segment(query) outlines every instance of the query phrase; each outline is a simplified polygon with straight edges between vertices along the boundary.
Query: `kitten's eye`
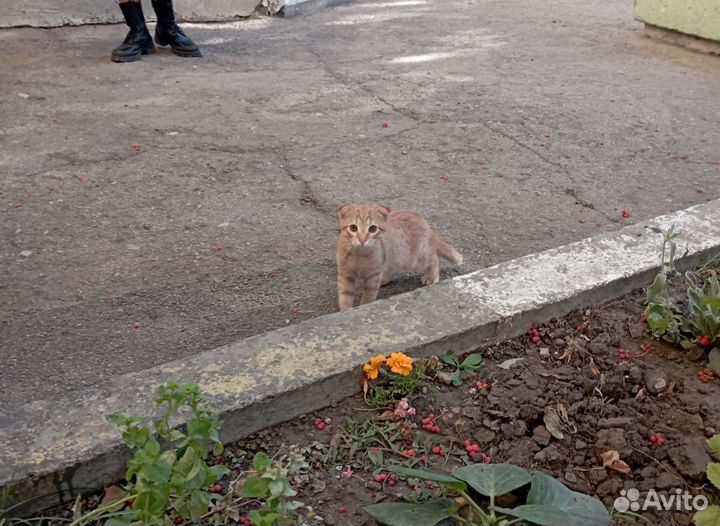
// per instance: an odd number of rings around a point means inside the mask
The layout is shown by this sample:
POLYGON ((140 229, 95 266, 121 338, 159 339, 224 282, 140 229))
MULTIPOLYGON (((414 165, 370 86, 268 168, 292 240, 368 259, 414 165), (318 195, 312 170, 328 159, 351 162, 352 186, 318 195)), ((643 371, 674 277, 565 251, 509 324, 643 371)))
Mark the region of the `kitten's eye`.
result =
POLYGON ((351 232, 357 232, 358 230, 358 229, 357 225, 353 224, 351 224, 349 228, 351 232))
POLYGON ((373 225, 371 225, 368 230, 370 234, 371 233, 375 233, 377 230, 377 226, 373 225))

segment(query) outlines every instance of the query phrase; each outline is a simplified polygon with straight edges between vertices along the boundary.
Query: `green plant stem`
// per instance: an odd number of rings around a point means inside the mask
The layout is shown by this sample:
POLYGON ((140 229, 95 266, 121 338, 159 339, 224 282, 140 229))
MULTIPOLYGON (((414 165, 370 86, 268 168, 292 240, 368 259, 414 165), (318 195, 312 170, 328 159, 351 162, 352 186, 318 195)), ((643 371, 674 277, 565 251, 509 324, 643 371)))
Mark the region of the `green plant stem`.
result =
POLYGON ((480 516, 484 524, 489 524, 492 522, 490 517, 486 514, 482 508, 474 502, 474 501, 467 493, 463 491, 459 491, 460 495, 465 498, 468 503, 480 516))
POLYGON ((117 507, 118 505, 128 501, 137 497, 135 494, 130 494, 123 497, 123 498, 101 507, 95 509, 71 522, 69 526, 78 526, 89 523, 90 519, 97 520, 102 517, 105 518, 119 514, 121 511, 112 512, 112 509, 117 507), (106 512, 111 512, 109 515, 103 516, 106 512))

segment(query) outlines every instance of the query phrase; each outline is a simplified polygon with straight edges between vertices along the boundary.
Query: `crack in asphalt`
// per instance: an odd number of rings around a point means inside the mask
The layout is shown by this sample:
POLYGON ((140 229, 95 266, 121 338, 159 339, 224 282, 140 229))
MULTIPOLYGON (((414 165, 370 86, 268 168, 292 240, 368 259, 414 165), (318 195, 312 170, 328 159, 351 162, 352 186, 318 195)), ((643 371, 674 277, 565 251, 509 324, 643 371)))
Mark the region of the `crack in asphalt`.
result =
POLYGON ((312 208, 323 213, 327 213, 328 211, 325 207, 321 206, 318 199, 315 195, 309 182, 299 175, 294 172, 291 167, 291 162, 287 155, 284 152, 280 154, 282 161, 281 167, 285 171, 286 175, 293 181, 301 185, 299 201, 301 206, 312 208))
POLYGON ((563 164, 553 160, 543 154, 535 148, 525 143, 516 137, 492 126, 486 123, 481 123, 483 127, 492 133, 499 135, 528 151, 547 164, 558 168, 565 176, 571 185, 563 190, 564 194, 573 198, 579 206, 599 213, 609 221, 615 223, 619 223, 618 219, 611 216, 603 210, 599 209, 591 202, 584 199, 579 196, 575 187, 575 181, 569 169, 563 164))

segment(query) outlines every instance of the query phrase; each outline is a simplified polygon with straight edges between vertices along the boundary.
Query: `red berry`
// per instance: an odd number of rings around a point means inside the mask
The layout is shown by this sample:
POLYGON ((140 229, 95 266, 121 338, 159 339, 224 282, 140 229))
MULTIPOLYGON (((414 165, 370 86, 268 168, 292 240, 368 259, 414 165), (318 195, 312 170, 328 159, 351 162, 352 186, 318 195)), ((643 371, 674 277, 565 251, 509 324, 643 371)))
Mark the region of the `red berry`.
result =
POLYGON ((417 452, 413 449, 411 448, 407 450, 406 451, 406 455, 410 457, 415 457, 416 453, 417 452))
POLYGON ((224 461, 225 460, 223 456, 221 455, 219 455, 215 457, 215 460, 216 464, 222 464, 224 461))
POLYGON ((382 126, 383 128, 387 128, 389 127, 389 123, 385 122, 384 122, 382 126))
POLYGON ((464 443, 464 445, 466 448, 470 446, 471 446, 471 442, 470 440, 466 440, 464 443))
POLYGON ((339 513, 344 514, 347 512, 347 508, 345 507, 340 507, 338 510, 339 513))
POLYGON ((138 329, 142 326, 141 325, 139 322, 135 322, 134 324, 133 322, 132 328, 137 330, 138 329))
POLYGON ((381 483, 385 481, 387 479, 387 475, 382 473, 375 475, 374 480, 381 483))
POLYGON ((656 443, 657 443, 658 439, 657 435, 654 434, 650 436, 650 438, 651 442, 656 443))
POLYGON ((319 419, 315 421, 315 426, 318 430, 322 430, 325 428, 326 424, 325 422, 319 419))
POLYGON ((629 218, 631 215, 631 211, 629 210, 623 210, 622 215, 623 218, 629 218))
POLYGON ((534 337, 533 335, 532 341, 537 344, 538 343, 541 341, 541 337, 539 335, 535 335, 534 337))
POLYGON ((440 446, 436 446, 432 448, 432 453, 438 455, 442 455, 443 453, 442 449, 440 446))
POLYGON ((477 444, 475 444, 471 446, 474 453, 480 452, 480 446, 477 444))

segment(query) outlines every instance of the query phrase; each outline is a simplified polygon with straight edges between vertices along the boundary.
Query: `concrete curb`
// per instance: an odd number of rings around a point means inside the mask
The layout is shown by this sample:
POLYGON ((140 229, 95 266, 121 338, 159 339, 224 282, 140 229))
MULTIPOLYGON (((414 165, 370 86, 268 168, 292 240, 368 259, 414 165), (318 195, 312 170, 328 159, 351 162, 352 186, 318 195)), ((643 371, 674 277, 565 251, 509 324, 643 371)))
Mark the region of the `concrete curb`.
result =
POLYGON ((79 390, 57 399, 38 401, 0 413, 0 487, 13 487, 23 499, 50 492, 50 497, 36 501, 35 509, 70 497, 77 487, 99 487, 122 476, 127 455, 118 430, 105 422, 105 415, 115 412, 137 415, 154 414, 153 394, 157 386, 170 379, 197 382, 208 395, 208 406, 224 418, 222 438, 227 443, 279 422, 325 407, 359 390, 360 366, 372 355, 402 351, 417 356, 441 353, 450 348, 460 353, 476 348, 483 342, 515 336, 541 322, 564 315, 575 308, 606 301, 649 283, 659 264, 660 236, 644 228, 650 224, 666 229, 673 223, 681 233, 679 253, 688 252, 678 263, 680 267, 690 267, 720 253, 720 199, 606 234, 501 264, 342 313, 324 316, 138 373, 119 376, 106 383, 79 390))

